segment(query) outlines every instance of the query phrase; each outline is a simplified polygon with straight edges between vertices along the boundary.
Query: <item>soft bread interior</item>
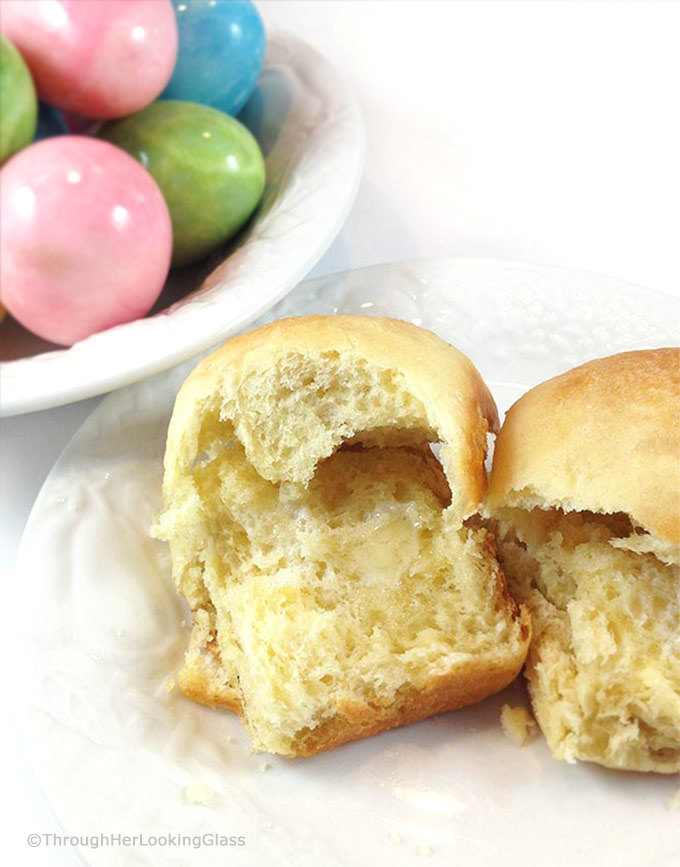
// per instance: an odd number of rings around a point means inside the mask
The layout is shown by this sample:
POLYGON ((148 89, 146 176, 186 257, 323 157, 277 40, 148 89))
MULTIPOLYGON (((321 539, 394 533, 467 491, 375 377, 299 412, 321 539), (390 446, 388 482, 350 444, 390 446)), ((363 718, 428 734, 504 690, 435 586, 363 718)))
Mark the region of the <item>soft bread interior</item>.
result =
POLYGON ((196 612, 194 634, 180 682, 191 698, 241 711, 257 748, 286 755, 309 754, 355 737, 478 700, 510 682, 522 666, 529 638, 528 623, 508 596, 489 533, 462 523, 452 509, 452 487, 429 444, 437 435, 422 405, 409 393, 399 371, 373 368, 361 360, 330 352, 312 359, 293 352, 243 381, 237 393, 221 397, 218 389, 200 406, 200 422, 178 461, 166 467, 165 510, 155 532, 170 542, 175 579, 196 612))
POLYGON ((311 357, 297 352, 290 352, 269 369, 251 374, 242 381, 236 394, 221 411, 235 420, 234 433, 244 448, 247 460, 262 478, 274 482, 309 483, 319 461, 329 456, 347 439, 359 440, 365 445, 387 445, 417 443, 437 438, 434 429, 427 424, 427 414, 423 404, 408 391, 403 375, 397 370, 376 368, 358 357, 349 362, 333 350, 311 357))
POLYGON ((496 510, 499 550, 513 596, 528 604, 532 614, 533 638, 526 670, 533 703, 540 724, 557 758, 591 760, 610 767, 673 773, 680 771, 680 579, 677 548, 654 538, 621 514, 608 515, 536 507, 532 509, 507 508, 496 510))

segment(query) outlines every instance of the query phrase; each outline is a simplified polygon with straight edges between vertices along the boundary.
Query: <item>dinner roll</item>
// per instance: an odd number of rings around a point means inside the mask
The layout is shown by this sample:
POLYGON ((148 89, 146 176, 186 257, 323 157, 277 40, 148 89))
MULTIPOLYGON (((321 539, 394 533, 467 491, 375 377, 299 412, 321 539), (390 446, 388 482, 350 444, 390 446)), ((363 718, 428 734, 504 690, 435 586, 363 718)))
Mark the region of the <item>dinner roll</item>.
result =
POLYGON ((178 681, 190 699, 241 713, 255 748, 287 756, 310 755, 352 740, 478 701, 512 682, 524 663, 530 636, 529 617, 508 595, 491 536, 476 517, 486 493, 485 457, 487 433, 498 425, 495 405, 479 374, 466 357, 429 332, 403 322, 377 318, 316 316, 283 320, 234 339, 200 363, 179 391, 170 425, 165 458, 164 509, 154 533, 169 542, 174 579, 194 611, 192 638, 178 681))
POLYGON ((625 353, 587 363, 532 389, 510 409, 496 443, 487 509, 495 522, 501 558, 513 595, 530 606, 534 633, 525 671, 535 714, 555 756, 570 761, 582 759, 615 768, 676 774, 680 768, 680 349, 661 349, 625 353))

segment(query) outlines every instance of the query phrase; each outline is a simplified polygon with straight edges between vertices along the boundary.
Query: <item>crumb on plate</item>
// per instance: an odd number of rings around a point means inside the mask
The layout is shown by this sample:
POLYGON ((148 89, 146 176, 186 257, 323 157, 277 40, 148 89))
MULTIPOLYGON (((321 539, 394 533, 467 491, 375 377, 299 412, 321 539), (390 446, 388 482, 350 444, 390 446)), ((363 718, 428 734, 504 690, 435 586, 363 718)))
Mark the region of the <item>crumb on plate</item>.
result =
POLYGON ((198 805, 207 806, 210 804, 213 796, 213 790, 208 786, 202 783, 194 783, 187 786, 184 791, 184 796, 187 802, 198 805))
POLYGON ((502 706, 500 720, 504 732, 509 739, 518 746, 524 746, 534 738, 537 734, 537 724, 527 709, 522 706, 512 707, 506 704, 502 706))

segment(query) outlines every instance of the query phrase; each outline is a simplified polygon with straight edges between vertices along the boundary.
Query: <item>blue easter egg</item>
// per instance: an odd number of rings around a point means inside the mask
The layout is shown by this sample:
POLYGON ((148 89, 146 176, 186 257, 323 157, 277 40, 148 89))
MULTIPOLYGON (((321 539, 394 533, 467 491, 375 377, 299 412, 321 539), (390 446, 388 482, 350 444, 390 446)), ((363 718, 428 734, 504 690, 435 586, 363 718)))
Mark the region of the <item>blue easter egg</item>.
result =
POLYGON ((257 82, 264 58, 266 40, 263 22, 250 0, 172 0, 177 17, 179 36, 178 55, 175 68, 169 83, 159 98, 193 102, 213 107, 231 115, 237 114, 247 101, 257 82))
POLYGON ((65 121, 61 113, 53 107, 43 102, 39 102, 37 127, 34 139, 36 141, 68 133, 68 129, 65 121))

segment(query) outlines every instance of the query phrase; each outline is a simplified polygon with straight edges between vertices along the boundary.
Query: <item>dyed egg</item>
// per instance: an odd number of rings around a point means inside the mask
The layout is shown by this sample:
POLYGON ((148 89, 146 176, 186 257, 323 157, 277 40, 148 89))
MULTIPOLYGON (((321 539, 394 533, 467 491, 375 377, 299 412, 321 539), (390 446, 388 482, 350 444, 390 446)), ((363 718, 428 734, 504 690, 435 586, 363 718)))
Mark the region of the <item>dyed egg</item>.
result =
POLYGON ((160 98, 188 101, 204 104, 233 115, 237 114, 246 102, 257 82, 265 54, 266 39, 263 23, 253 4, 247 0, 172 0, 177 16, 179 39, 177 62, 170 81, 160 98))
POLYGON ((65 119, 59 111, 46 103, 40 102, 38 110, 38 121, 34 139, 37 141, 59 135, 67 134, 68 130, 65 119))
POLYGON ((10 41, 0 34, 0 163, 4 162, 7 158, 31 142, 35 132, 37 120, 37 99, 34 85, 29 71, 19 52, 10 41))
POLYGON ((22 0, 22 2, 3 3, 0 27, 18 48, 32 73, 40 97, 57 108, 96 118, 120 117, 135 112, 156 98, 166 85, 172 73, 177 51, 177 23, 170 0, 44 0, 22 0))
POLYGON ((30 145, 11 160, 0 173, 0 297, 7 310, 29 330, 53 342, 68 345, 111 326, 135 319, 148 312, 162 289, 169 267, 171 251, 171 225, 166 205, 156 183, 135 160, 106 142, 74 136, 60 136, 30 145))
POLYGON ((173 265, 187 264, 203 257, 237 232, 250 216, 261 198, 265 180, 265 166, 258 144, 248 130, 234 118, 213 109, 191 103, 160 100, 133 116, 104 126, 100 135, 138 159, 157 182, 168 204, 173 226, 173 265))

